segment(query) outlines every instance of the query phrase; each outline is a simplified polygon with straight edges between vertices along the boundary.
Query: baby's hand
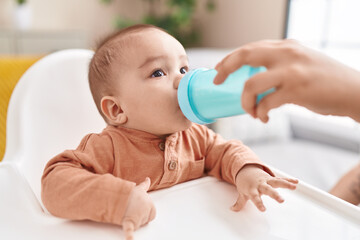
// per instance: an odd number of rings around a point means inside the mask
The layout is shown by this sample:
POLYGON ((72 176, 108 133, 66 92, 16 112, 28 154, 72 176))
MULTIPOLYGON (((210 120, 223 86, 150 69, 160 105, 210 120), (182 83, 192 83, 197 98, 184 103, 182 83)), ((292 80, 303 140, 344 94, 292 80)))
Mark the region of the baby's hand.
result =
POLYGON ((236 175, 236 185, 239 195, 238 199, 231 209, 234 211, 240 211, 244 206, 249 198, 261 212, 266 210, 261 198, 263 194, 267 195, 274 199, 280 203, 282 203, 284 200, 274 188, 287 188, 293 190, 295 189, 298 182, 299 181, 295 179, 285 178, 273 177, 256 165, 247 165, 236 175))
POLYGON ((150 179, 147 177, 144 182, 141 183, 134 188, 129 198, 129 202, 124 216, 122 225, 125 233, 126 240, 133 240, 133 232, 141 226, 146 224, 151 221, 155 218, 156 212, 155 207, 150 197, 147 193, 150 186, 150 179))

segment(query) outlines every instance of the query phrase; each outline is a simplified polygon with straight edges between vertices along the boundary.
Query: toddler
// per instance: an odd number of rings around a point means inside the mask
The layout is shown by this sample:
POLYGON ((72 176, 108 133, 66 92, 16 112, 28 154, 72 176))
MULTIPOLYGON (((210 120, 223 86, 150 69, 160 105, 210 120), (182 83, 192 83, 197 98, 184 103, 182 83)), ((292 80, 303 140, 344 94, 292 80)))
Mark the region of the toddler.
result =
POLYGON ((250 199, 260 211, 266 211, 260 196, 266 194, 280 203, 284 201, 274 188, 296 189, 297 180, 275 177, 271 170, 263 164, 251 150, 239 141, 234 140, 226 141, 220 136, 205 126, 194 124, 185 118, 180 109, 177 100, 177 90, 180 80, 188 70, 188 60, 184 48, 176 39, 159 28, 149 25, 136 25, 120 31, 106 39, 97 49, 91 61, 89 71, 89 82, 92 95, 99 112, 107 123, 107 127, 99 134, 90 134, 84 137, 76 150, 67 150, 56 156, 47 163, 42 178, 42 200, 49 212, 56 216, 76 220, 84 219, 121 225, 127 237, 131 239, 133 231, 155 218, 155 207, 146 191, 170 187, 176 184, 201 177, 206 174, 228 182, 236 186, 239 196, 232 209, 238 212, 250 199))

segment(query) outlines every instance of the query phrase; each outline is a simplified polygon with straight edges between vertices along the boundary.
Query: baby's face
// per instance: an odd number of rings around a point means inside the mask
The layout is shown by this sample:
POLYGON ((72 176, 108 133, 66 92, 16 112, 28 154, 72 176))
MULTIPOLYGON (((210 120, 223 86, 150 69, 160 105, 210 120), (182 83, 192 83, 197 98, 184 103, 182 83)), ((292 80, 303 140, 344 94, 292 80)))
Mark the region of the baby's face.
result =
POLYGON ((117 71, 115 66, 116 92, 122 109, 127 117, 127 121, 123 126, 148 132, 159 136, 163 136, 178 131, 185 130, 191 126, 191 122, 184 117, 179 107, 177 99, 177 91, 180 80, 188 70, 188 61, 186 53, 182 45, 176 39, 165 33, 156 29, 147 29, 137 33, 133 33, 130 37, 128 45, 122 55, 121 66, 117 71))

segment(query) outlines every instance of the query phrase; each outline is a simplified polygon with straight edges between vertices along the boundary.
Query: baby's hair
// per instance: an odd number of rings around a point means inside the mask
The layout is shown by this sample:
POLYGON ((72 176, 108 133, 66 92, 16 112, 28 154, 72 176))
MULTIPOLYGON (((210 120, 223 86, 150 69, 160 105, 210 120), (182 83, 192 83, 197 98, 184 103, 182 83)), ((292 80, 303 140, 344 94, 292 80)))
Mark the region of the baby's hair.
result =
POLYGON ((88 76, 90 89, 95 103, 99 112, 106 122, 107 122, 106 118, 102 112, 101 107, 101 101, 102 97, 107 96, 111 96, 112 94, 113 83, 112 78, 112 71, 111 67, 114 60, 119 58, 121 55, 123 45, 121 41, 125 36, 128 36, 133 33, 139 32, 146 29, 157 29, 161 31, 166 32, 166 31, 162 29, 152 25, 142 24, 138 24, 123 29, 115 32, 111 34, 104 39, 97 45, 94 56, 92 58, 89 67, 89 71, 88 76))

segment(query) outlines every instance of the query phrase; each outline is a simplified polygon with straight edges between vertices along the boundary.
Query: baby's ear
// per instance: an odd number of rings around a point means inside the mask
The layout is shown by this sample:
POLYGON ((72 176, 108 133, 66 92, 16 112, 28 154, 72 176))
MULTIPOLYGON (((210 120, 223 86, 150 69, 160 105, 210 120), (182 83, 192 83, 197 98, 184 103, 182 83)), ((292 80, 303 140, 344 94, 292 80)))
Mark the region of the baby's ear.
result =
POLYGON ((103 115, 107 118, 107 122, 111 125, 116 126, 121 125, 127 122, 127 117, 126 115, 123 111, 118 100, 114 97, 110 96, 104 96, 101 100, 101 108, 103 115))

